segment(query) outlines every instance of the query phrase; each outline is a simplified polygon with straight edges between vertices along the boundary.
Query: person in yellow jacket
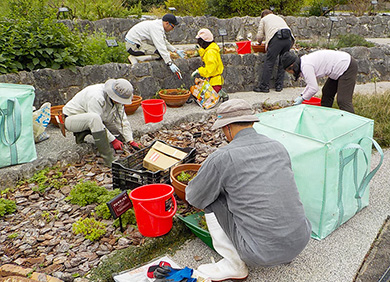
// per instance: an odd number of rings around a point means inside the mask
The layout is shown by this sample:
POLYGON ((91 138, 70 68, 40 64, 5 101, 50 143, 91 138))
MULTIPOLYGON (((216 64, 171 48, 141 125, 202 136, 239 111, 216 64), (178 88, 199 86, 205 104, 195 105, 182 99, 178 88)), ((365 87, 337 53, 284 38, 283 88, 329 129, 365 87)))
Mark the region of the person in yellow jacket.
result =
POLYGON ((220 49, 218 45, 214 41, 213 35, 209 29, 203 28, 198 31, 196 38, 200 47, 199 54, 205 64, 204 67, 200 67, 191 74, 193 78, 198 74, 202 77, 208 79, 210 84, 217 93, 220 91, 224 82, 222 75, 224 68, 221 58, 220 53, 220 49))

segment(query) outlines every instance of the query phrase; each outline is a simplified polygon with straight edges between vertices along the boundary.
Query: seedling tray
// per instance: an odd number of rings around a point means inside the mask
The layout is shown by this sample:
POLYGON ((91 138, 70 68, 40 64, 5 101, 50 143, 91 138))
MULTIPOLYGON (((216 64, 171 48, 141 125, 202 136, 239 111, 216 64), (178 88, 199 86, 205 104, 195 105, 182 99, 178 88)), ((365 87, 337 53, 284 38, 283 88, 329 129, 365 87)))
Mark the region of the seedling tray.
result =
POLYGON ((204 214, 204 212, 199 212, 185 217, 178 215, 176 215, 179 219, 183 221, 186 226, 200 239, 207 245, 212 249, 214 250, 211 236, 208 230, 204 230, 199 224, 201 220, 201 218, 204 214))
MULTIPOLYGON (((144 185, 156 183, 168 183, 170 180, 170 168, 153 172, 143 167, 143 160, 154 143, 158 141, 168 145, 166 142, 159 140, 155 140, 150 146, 138 151, 135 153, 125 158, 112 162, 112 167, 113 189, 118 188, 122 190, 131 190, 137 187, 144 185)), ((196 149, 190 147, 182 148, 170 145, 171 146, 188 154, 186 156, 180 163, 194 162, 195 160, 196 149)))

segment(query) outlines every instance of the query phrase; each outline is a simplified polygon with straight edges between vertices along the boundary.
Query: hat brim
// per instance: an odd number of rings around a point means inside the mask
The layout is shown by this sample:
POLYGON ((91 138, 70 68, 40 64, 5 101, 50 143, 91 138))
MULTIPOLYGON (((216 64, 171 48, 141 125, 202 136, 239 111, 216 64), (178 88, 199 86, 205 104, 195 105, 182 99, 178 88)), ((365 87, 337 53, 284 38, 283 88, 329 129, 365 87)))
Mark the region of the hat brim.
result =
POLYGON ((257 116, 253 115, 246 115, 242 116, 236 117, 217 119, 216 121, 211 128, 213 130, 220 128, 232 123, 241 122, 258 122, 259 120, 259 118, 257 116))
POLYGON ((133 94, 127 99, 124 99, 120 97, 116 94, 115 93, 113 89, 113 85, 115 81, 115 79, 110 79, 108 80, 107 80, 104 86, 104 90, 111 99, 121 104, 128 104, 126 105, 132 104, 133 94))

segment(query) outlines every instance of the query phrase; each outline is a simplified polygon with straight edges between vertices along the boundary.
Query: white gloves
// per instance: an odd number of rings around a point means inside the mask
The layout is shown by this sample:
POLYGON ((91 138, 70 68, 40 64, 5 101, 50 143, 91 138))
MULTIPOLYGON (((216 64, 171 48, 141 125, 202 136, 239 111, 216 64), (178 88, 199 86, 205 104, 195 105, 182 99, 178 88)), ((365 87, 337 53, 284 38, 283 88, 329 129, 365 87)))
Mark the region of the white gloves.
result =
POLYGON ((185 56, 185 54, 184 50, 176 50, 176 53, 182 58, 186 57, 185 56))
POLYGON ((192 79, 193 78, 198 74, 199 74, 199 72, 197 68, 191 75, 192 79))
POLYGON ((173 73, 175 73, 179 72, 180 74, 180 70, 176 65, 172 63, 173 64, 169 65, 169 67, 173 73))
POLYGON ((294 101, 293 105, 295 106, 296 105, 300 105, 304 100, 305 99, 301 96, 298 96, 294 101))

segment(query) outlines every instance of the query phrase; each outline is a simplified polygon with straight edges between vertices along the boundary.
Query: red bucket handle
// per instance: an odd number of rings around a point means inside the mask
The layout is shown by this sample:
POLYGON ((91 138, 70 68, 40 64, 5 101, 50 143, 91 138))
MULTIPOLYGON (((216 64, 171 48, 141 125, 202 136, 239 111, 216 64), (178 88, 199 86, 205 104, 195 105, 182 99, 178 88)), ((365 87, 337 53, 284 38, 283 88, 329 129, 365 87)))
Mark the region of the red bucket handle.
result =
POLYGON ((167 109, 167 107, 165 103, 165 101, 163 101, 164 110, 162 114, 160 115, 155 115, 151 114, 145 110, 145 107, 144 109, 143 104, 141 104, 142 108, 143 108, 144 112, 153 117, 157 118, 165 114, 167 109))
POLYGON ((177 210, 177 204, 175 199, 172 193, 171 199, 172 198, 174 206, 173 210, 170 214, 165 216, 157 215, 153 213, 148 210, 140 203, 137 204, 144 209, 150 215, 157 218, 162 219, 168 219, 172 217, 173 217, 177 210))

